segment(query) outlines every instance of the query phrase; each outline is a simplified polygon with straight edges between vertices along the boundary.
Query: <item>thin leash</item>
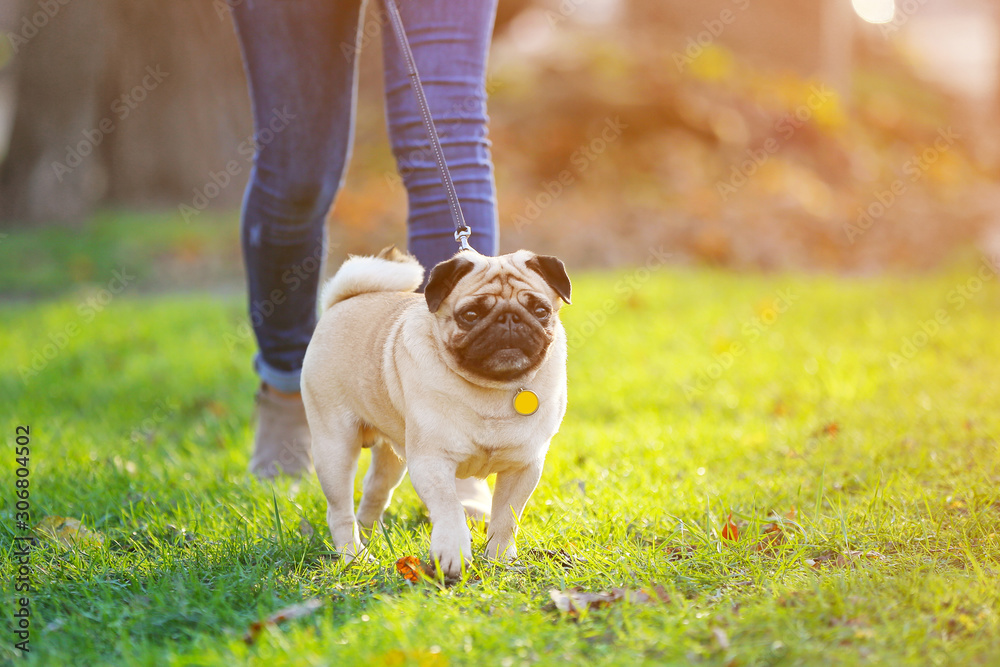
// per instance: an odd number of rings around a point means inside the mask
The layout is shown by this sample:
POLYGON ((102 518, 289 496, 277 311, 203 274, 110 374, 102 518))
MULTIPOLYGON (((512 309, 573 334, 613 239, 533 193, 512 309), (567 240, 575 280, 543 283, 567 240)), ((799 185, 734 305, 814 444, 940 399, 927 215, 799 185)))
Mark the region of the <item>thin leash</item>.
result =
POLYGON ((412 88, 417 99, 418 104, 439 171, 442 183, 445 189, 455 227, 455 240, 459 243, 460 251, 472 250, 468 240, 472 232, 471 228, 466 224, 454 184, 449 171, 438 135, 421 82, 413 54, 406 36, 404 26, 395 0, 384 0, 384 4, 398 44, 405 60, 412 88))
MULTIPOLYGON (((397 41, 406 61, 412 88, 415 93, 444 187, 446 191, 456 229, 455 238, 460 247, 460 251, 473 251, 467 240, 471 234, 471 229, 465 222, 456 191, 444 156, 439 137, 434 124, 413 56, 395 0, 384 0, 384 5, 387 11, 397 41)), ((513 410, 521 415, 530 416, 538 410, 540 403, 537 394, 529 389, 522 388, 513 396, 513 410)))

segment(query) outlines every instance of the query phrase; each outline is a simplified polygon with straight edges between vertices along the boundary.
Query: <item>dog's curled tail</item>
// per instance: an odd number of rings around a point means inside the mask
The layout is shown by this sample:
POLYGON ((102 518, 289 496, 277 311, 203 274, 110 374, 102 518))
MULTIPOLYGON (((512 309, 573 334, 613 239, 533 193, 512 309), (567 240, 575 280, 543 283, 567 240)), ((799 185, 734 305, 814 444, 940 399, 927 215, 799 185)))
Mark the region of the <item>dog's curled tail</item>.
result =
POLYGON ((404 291, 408 292, 416 290, 423 281, 424 269, 413 256, 399 250, 393 245, 384 249, 376 256, 352 256, 348 258, 334 276, 327 281, 322 290, 320 302, 323 312, 335 304, 351 297, 366 293, 404 291))

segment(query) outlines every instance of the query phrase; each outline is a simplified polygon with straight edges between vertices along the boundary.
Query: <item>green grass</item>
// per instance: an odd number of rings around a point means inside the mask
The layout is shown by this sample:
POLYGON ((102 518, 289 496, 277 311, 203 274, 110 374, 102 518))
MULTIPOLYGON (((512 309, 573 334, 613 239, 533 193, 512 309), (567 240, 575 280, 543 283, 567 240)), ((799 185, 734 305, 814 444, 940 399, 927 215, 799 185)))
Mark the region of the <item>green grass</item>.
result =
POLYGON ((148 290, 168 286, 173 288, 225 283, 241 280, 238 218, 233 214, 206 212, 193 217, 190 224, 185 224, 174 209, 159 212, 105 211, 74 227, 56 226, 25 228, 0 233, 0 248, 4 261, 0 263, 0 294, 6 297, 26 298, 57 295, 71 289, 90 285, 103 287, 115 271, 124 271, 132 277, 130 287, 148 290))
MULTIPOLYGON (((32 633, 27 665, 406 664, 420 665, 631 664, 780 665, 811 664, 997 664, 1000 659, 1000 489, 999 292, 994 278, 959 307, 952 291, 976 270, 971 263, 935 277, 857 280, 668 269, 575 276, 574 305, 562 311, 571 339, 569 409, 523 523, 518 564, 504 569, 477 562, 472 577, 450 588, 408 584, 393 570, 396 557, 428 553, 427 514, 406 482, 387 513, 388 535, 372 543, 378 564, 348 567, 329 557, 322 496, 315 481, 270 487, 246 476, 253 390, 240 296, 147 296, 125 291, 84 322, 79 304, 93 294, 73 293, 43 302, 0 305, 0 385, 4 439, 2 533, 3 571, 11 574, 15 426, 30 425, 32 523, 46 516, 76 517, 104 536, 104 544, 67 548, 46 540, 33 551, 32 633), (619 604, 572 619, 548 607, 549 589, 665 588, 671 600, 649 605, 619 604), (326 601, 320 612, 264 630, 253 647, 241 639, 252 622, 313 596, 326 601), (889 356, 941 307, 949 320, 911 359, 893 368, 889 356), (782 514, 797 510, 774 551, 755 549, 772 511, 782 514), (19 371, 71 322, 79 328, 35 375, 19 371), (795 302, 769 325, 754 325, 783 289, 792 289, 795 302), (738 542, 723 541, 719 534, 730 511, 741 530, 738 542), (542 550, 563 550, 577 558, 568 568, 542 550), (851 564, 837 564, 836 553, 867 552, 851 564)), ((4 575, 5 627, 0 657, 11 657, 12 574, 4 575)))

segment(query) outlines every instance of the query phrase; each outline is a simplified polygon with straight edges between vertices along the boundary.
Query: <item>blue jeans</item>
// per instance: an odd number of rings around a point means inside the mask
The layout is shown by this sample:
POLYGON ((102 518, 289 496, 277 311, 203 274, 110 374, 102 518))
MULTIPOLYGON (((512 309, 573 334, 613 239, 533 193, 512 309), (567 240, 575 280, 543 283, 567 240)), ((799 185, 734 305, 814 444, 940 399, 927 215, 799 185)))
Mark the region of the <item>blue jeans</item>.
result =
MULTIPOLYGON (((281 391, 297 392, 302 361, 317 320, 317 294, 325 251, 325 218, 344 176, 352 141, 358 55, 363 42, 379 31, 383 42, 385 95, 391 148, 408 195, 407 246, 427 270, 457 252, 449 207, 404 64, 382 5, 369 25, 359 25, 364 15, 362 0, 243 0, 231 4, 248 77, 257 149, 250 181, 244 198, 241 235, 248 282, 250 315, 259 348, 253 365, 263 381, 281 391)), ((496 255, 498 231, 493 172, 487 135, 485 71, 497 0, 457 3, 452 0, 397 0, 466 220, 473 230, 472 244, 481 254, 496 255)))

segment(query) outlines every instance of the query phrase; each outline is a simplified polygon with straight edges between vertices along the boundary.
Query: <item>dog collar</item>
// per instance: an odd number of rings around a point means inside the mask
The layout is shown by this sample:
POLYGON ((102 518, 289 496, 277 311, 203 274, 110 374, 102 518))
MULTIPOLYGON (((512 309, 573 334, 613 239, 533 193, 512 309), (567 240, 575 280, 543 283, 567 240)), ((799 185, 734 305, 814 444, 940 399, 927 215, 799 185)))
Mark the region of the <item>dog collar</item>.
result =
POLYGON ((533 391, 526 389, 520 389, 515 395, 513 399, 513 406, 515 411, 519 414, 526 416, 534 414, 537 410, 540 404, 538 397, 533 391))

